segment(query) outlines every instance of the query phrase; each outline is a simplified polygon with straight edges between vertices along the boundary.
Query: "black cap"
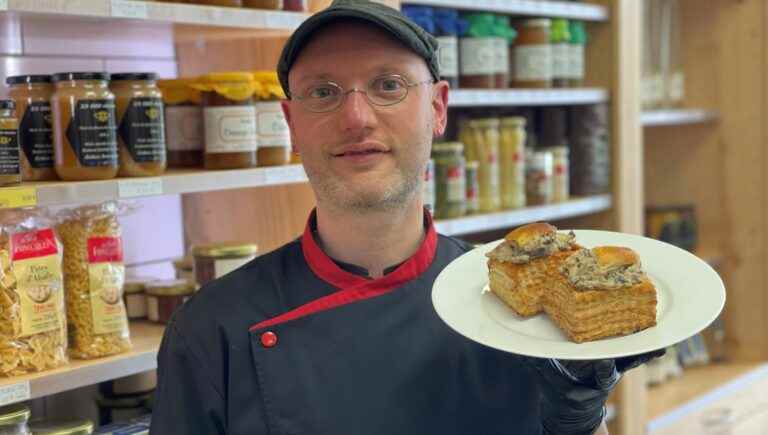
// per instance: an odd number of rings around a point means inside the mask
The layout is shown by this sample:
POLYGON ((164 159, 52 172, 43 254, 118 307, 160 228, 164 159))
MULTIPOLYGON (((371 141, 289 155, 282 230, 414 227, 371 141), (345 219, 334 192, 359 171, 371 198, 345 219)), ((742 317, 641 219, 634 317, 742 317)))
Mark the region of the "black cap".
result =
POLYGON ((128 73, 116 73, 111 75, 111 80, 114 81, 137 80, 146 81, 153 80, 151 81, 157 80, 157 74, 152 72, 132 72, 128 73))
POLYGON ((74 80, 109 80, 109 74, 105 72, 67 72, 63 73, 59 73, 53 74, 52 78, 53 82, 67 81, 74 80))
POLYGON ((12 100, 0 100, 0 110, 14 110, 16 106, 14 101, 12 100))
POLYGON ((9 85, 27 84, 38 83, 51 83, 51 75, 19 75, 17 76, 10 76, 6 78, 6 84, 9 85))
POLYGON ((375 3, 369 0, 334 0, 329 7, 311 16, 301 24, 291 36, 284 47, 278 63, 277 71, 280 83, 286 95, 290 97, 288 74, 299 54, 315 32, 331 22, 340 19, 356 19, 365 21, 380 28, 393 36, 411 50, 424 59, 434 79, 439 81, 438 42, 434 37, 397 10, 379 3, 375 3))

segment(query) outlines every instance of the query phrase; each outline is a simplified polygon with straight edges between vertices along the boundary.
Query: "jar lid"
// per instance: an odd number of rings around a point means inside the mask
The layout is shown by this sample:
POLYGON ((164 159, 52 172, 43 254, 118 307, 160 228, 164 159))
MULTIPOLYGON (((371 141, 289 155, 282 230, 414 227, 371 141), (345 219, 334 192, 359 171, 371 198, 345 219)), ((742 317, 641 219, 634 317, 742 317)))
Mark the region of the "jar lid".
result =
POLYGON ((139 293, 144 292, 147 283, 151 282, 156 280, 156 278, 146 277, 132 277, 126 279, 123 286, 123 290, 125 294, 139 293))
POLYGON ((433 152, 455 152, 459 153, 463 152, 464 148, 464 144, 460 142, 443 142, 441 143, 437 143, 433 144, 432 148, 433 152))
POLYGON ((477 119, 473 119, 469 121, 469 126, 476 128, 480 127, 481 128, 498 128, 500 122, 499 118, 481 118, 477 119))
POLYGON ((207 92, 215 92, 229 100, 240 101, 251 99, 256 92, 261 88, 261 84, 255 81, 252 73, 244 72, 224 72, 220 73, 212 73, 202 76, 192 87, 199 90, 207 92))
POLYGON ((146 284, 146 292, 148 295, 163 296, 188 295, 193 293, 195 289, 194 285, 188 281, 183 279, 176 279, 174 280, 159 280, 150 282, 146 284))
POLYGON ((258 252, 258 248, 257 244, 233 242, 222 242, 220 243, 214 243, 195 246, 193 249, 193 255, 203 257, 211 257, 215 258, 222 257, 241 257, 254 255, 258 252))
POLYGON ((471 169, 475 170, 479 169, 479 161, 473 160, 471 161, 467 161, 466 164, 466 169, 471 169))
POLYGON ((5 407, 0 408, 0 426, 13 425, 27 422, 31 414, 30 408, 20 404, 5 407))
POLYGON ((264 100, 285 99, 286 97, 282 87, 279 82, 278 76, 276 71, 254 71, 253 76, 255 81, 261 85, 257 92, 259 99, 264 100))
POLYGON ((51 83, 52 79, 51 75, 20 75, 16 76, 10 76, 6 78, 6 84, 9 85, 27 84, 40 83, 51 83))
POLYGON ((524 20, 522 24, 526 27, 550 27, 552 22, 552 20, 547 18, 540 18, 536 19, 532 19, 524 20))
POLYGON ((518 117, 507 117, 501 118, 501 123, 500 121, 501 126, 510 127, 524 127, 527 121, 525 117, 518 117))
POLYGON ((157 74, 153 72, 129 72, 127 73, 116 73, 111 75, 111 81, 153 81, 157 80, 157 74))
POLYGON ((78 80, 109 80, 109 74, 105 72, 64 72, 62 73, 57 73, 52 75, 52 81, 56 82, 78 80))
POLYGON ((91 435, 94 429, 94 424, 88 420, 43 420, 31 422, 29 425, 31 432, 36 435, 91 435))
POLYGON ((183 78, 179 79, 166 79, 157 81, 157 85, 162 92, 164 103, 173 105, 188 102, 198 104, 201 102, 200 90, 193 87, 198 81, 198 78, 183 78))
POLYGON ((190 255, 185 256, 174 261, 173 260, 173 264, 176 269, 187 270, 192 270, 194 267, 193 257, 190 255))
POLYGON ((0 100, 0 110, 14 110, 16 106, 14 101, 12 100, 0 100))
POLYGON ((202 76, 200 80, 205 82, 216 83, 227 83, 246 82, 250 82, 254 81, 254 75, 249 72, 219 72, 215 73, 210 73, 202 76))

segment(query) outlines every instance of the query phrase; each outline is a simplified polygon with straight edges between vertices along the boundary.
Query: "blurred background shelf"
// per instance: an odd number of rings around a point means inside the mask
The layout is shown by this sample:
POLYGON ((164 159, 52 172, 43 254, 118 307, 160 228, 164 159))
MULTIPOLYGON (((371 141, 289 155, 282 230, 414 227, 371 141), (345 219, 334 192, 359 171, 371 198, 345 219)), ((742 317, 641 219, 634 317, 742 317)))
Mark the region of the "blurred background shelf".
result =
POLYGON ((407 3, 428 6, 452 8, 464 10, 478 10, 526 16, 542 16, 594 21, 605 21, 609 19, 609 13, 608 8, 600 5, 586 4, 578 4, 560 1, 512 0, 408 0, 407 3))
POLYGON ((649 127, 670 126, 713 122, 717 120, 718 116, 717 112, 704 109, 671 109, 669 110, 660 110, 644 111, 641 115, 641 122, 644 127, 649 127))
POLYGON ((609 100, 608 90, 597 88, 575 88, 573 89, 541 89, 537 90, 527 89, 496 89, 492 90, 464 89, 451 90, 449 98, 449 107, 456 107, 527 106, 579 105, 603 103, 609 100))

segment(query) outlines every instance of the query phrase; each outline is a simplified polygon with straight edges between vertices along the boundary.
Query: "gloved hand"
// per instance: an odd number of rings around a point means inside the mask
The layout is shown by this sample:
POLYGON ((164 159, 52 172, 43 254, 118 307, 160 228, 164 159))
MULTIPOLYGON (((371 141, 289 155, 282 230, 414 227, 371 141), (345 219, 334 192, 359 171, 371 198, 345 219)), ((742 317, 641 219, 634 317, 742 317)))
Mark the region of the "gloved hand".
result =
POLYGON ((538 374, 542 392, 541 414, 544 434, 560 435, 593 434, 602 422, 604 418, 606 400, 624 372, 663 355, 665 350, 661 350, 639 355, 614 359, 577 361, 534 358, 524 358, 526 364, 538 374))

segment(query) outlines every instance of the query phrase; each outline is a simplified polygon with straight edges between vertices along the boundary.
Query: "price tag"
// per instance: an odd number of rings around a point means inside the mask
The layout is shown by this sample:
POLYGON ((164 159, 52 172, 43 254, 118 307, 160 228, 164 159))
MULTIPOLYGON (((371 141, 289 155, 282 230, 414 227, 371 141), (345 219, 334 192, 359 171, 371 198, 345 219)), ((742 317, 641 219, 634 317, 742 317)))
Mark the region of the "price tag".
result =
POLYGON ((30 381, 24 381, 0 387, 0 406, 19 402, 27 400, 31 398, 30 381))
POLYGON ((37 193, 36 189, 31 187, 23 188, 17 188, 0 188, 0 209, 5 208, 11 208, 28 207, 37 205, 37 193))
POLYGON ((0 11, 7 11, 8 9, 8 0, 0 0, 0 11))
POLYGON ((114 17, 140 19, 146 19, 148 16, 148 11, 146 2, 142 1, 126 0, 111 0, 111 15, 114 17))
POLYGON ((118 184, 119 196, 121 198, 131 198, 149 196, 155 196, 163 194, 162 178, 148 178, 146 179, 141 179, 119 180, 118 184))

